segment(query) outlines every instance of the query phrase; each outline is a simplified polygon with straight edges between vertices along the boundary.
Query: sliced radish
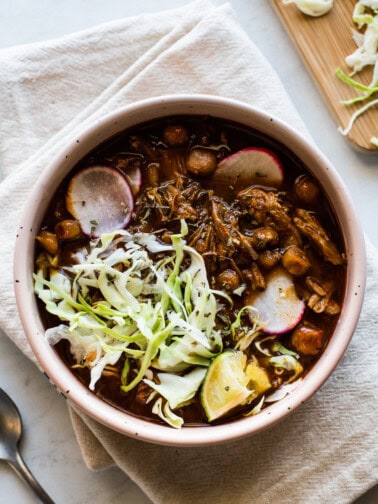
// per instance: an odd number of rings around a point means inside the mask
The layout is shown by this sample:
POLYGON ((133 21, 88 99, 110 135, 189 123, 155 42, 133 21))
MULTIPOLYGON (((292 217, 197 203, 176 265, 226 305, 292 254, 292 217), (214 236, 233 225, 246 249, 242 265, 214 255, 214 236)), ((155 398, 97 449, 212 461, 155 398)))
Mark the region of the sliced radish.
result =
POLYGON ((88 235, 95 236, 99 236, 104 233, 124 228, 130 220, 134 202, 132 192, 126 179, 118 170, 109 167, 96 165, 82 170, 75 175, 71 180, 69 184, 66 196, 66 205, 67 209, 80 223, 83 232, 88 235))
POLYGON ((139 167, 134 165, 134 166, 129 167, 127 171, 123 172, 128 182, 132 192, 134 196, 138 193, 141 187, 142 183, 142 178, 141 171, 139 167))
POLYGON ((259 311, 261 322, 265 323, 264 332, 271 334, 279 334, 284 333, 292 329, 299 323, 303 316, 305 309, 305 302, 297 296, 292 276, 284 268, 277 268, 268 275, 266 279, 267 286, 265 290, 251 295, 247 298, 247 304, 251 304, 259 311))
POLYGON ((231 186, 237 190, 253 185, 261 185, 275 187, 277 188, 281 186, 284 176, 282 164, 276 154, 269 150, 264 148, 245 148, 224 158, 219 164, 213 176, 215 183, 219 182, 231 186))

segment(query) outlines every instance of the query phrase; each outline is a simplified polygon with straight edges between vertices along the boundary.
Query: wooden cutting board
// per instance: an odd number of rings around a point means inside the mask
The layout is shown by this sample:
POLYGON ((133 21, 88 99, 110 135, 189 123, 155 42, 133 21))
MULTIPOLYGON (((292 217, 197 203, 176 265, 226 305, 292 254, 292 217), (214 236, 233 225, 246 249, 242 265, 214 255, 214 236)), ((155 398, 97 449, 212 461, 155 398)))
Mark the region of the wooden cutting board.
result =
MULTIPOLYGON (((335 75, 335 70, 338 66, 348 75, 350 70, 345 63, 345 57, 357 48, 351 36, 353 26, 352 15, 356 0, 335 0, 334 5, 329 13, 319 18, 309 17, 300 12, 295 4, 283 4, 281 0, 273 0, 274 6, 282 22, 306 65, 313 76, 328 106, 335 118, 337 125, 344 129, 347 125, 353 112, 358 109, 361 105, 346 106, 339 101, 356 96, 357 91, 340 81, 335 75)), ((352 129, 346 138, 356 147, 371 151, 378 151, 369 141, 372 136, 378 137, 378 106, 374 106, 356 120, 352 129)), ((355 75, 355 79, 369 85, 372 77, 372 66, 355 75)))

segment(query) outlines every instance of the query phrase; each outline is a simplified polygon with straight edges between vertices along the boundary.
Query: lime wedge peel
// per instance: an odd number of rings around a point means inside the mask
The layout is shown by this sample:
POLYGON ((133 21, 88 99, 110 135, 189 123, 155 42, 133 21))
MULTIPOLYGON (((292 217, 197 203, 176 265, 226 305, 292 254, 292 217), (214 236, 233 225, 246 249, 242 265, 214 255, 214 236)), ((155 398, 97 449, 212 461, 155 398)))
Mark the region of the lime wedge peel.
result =
POLYGON ((257 396, 255 390, 248 388, 250 379, 245 370, 247 362, 247 358, 243 352, 227 350, 216 357, 212 362, 208 370, 203 383, 201 391, 201 401, 206 415, 209 422, 221 417, 238 406, 245 404, 257 396))

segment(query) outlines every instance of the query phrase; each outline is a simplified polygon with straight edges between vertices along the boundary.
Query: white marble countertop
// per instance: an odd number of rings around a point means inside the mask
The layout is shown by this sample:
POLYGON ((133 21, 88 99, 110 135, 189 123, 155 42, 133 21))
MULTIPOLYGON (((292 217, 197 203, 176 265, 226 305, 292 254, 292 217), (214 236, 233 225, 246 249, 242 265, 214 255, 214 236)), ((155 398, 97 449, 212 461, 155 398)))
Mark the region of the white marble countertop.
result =
MULTIPOLYGON (((21 447, 24 458, 30 468, 57 504, 100 504, 107 502, 146 504, 151 501, 117 468, 95 473, 88 470, 85 466, 73 433, 64 399, 53 389, 31 362, 0 332, 0 385, 11 395, 21 411, 25 430, 21 447)), ((306 70, 267 0, 230 0, 232 5, 243 28, 275 68, 314 139, 319 147, 338 169, 350 191, 361 218, 363 228, 374 244, 378 247, 378 227, 376 223, 378 207, 378 155, 363 154, 354 150, 337 131, 336 126, 313 82, 306 70)), ((53 38, 107 21, 144 12, 161 10, 186 4, 190 0, 141 0, 134 2, 119 0, 2 0, 0 6, 0 48, 53 38)), ((36 501, 28 489, 5 464, 0 463, 0 504, 30 504, 36 501)), ((358 500, 358 504, 372 504, 378 501, 378 489, 376 488, 358 500)), ((222 4, 224 0, 214 0, 214 4, 222 4)))

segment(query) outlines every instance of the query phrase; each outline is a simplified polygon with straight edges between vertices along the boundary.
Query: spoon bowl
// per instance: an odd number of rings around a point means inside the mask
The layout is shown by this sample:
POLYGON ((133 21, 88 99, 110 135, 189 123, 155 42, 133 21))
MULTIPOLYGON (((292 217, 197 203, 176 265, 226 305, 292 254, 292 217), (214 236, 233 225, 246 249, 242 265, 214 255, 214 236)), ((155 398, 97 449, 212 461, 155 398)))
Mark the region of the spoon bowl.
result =
POLYGON ((0 388, 0 460, 6 461, 14 455, 14 446, 17 446, 20 440, 22 429, 22 424, 19 412, 16 406, 6 393, 0 388))
POLYGON ((8 463, 14 469, 18 476, 26 482, 34 492, 41 502, 45 504, 55 504, 49 496, 37 481, 28 468, 22 458, 19 452, 19 444, 22 433, 22 424, 20 412, 15 404, 5 391, 0 388, 0 460, 8 463))

